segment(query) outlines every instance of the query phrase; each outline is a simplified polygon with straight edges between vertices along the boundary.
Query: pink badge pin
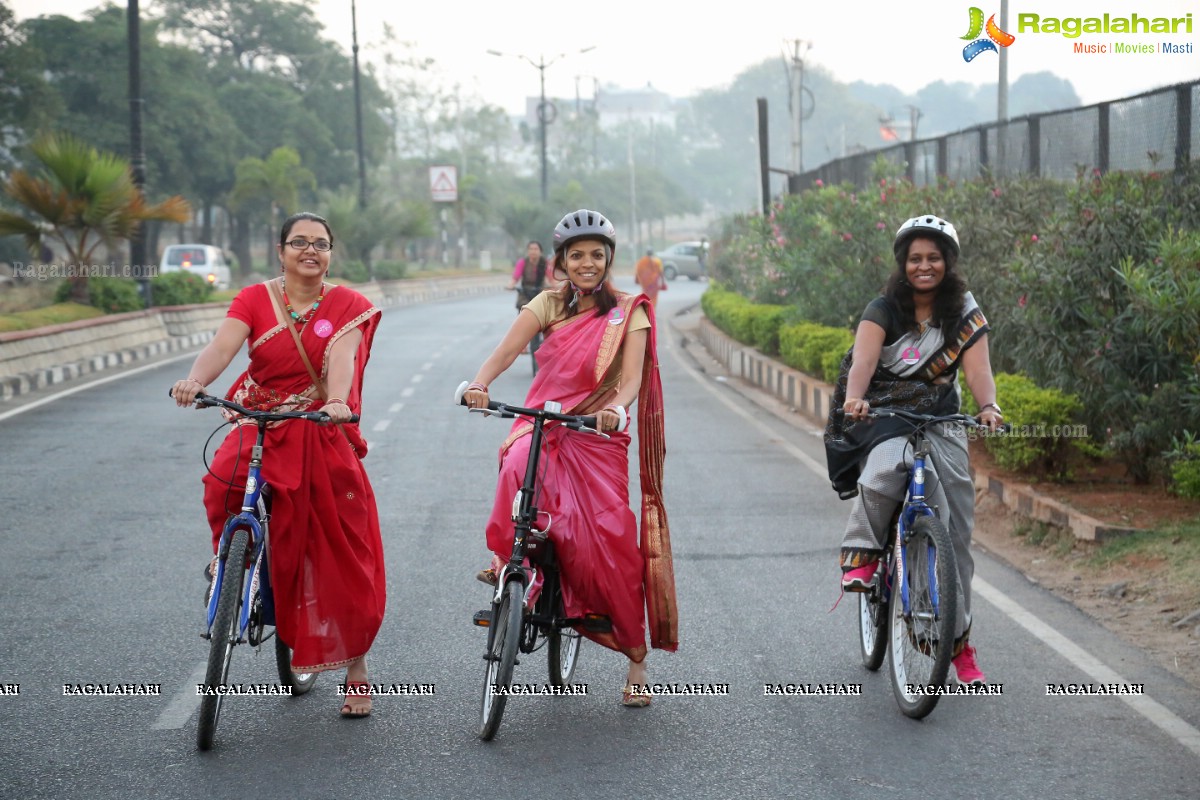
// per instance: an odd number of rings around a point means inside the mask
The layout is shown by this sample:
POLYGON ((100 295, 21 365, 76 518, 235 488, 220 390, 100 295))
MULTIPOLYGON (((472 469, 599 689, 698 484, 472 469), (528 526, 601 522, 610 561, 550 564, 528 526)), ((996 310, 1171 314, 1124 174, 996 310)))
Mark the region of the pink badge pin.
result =
POLYGON ((314 332, 321 338, 327 338, 333 333, 333 325, 329 320, 321 319, 316 322, 314 326, 314 332))
POLYGON ((916 347, 909 347, 902 352, 901 359, 906 365, 913 365, 919 363, 921 356, 919 351, 916 347))
POLYGON ((608 323, 611 325, 616 325, 622 322, 624 318, 624 314, 623 309, 619 307, 615 307, 610 312, 608 318, 608 323))

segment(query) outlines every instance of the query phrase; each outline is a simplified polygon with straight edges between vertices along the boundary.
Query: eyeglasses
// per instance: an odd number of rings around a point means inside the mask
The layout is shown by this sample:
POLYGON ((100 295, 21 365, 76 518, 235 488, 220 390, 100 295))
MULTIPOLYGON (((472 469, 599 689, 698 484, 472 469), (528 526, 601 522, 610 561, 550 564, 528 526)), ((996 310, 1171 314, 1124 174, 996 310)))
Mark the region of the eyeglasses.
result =
POLYGON ((286 242, 289 246, 298 251, 303 251, 311 247, 318 252, 329 252, 332 248, 332 243, 324 239, 320 239, 311 242, 302 238, 296 238, 286 242))

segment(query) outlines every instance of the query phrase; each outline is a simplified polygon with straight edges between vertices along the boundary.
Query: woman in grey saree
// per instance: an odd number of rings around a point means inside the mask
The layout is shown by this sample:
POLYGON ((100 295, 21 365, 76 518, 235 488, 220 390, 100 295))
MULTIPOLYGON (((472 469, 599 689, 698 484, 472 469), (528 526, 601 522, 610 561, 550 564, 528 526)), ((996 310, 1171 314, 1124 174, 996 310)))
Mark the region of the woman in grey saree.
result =
MULTIPOLYGON (((953 225, 931 214, 909 219, 898 231, 893 247, 897 266, 882 295, 869 304, 857 329, 854 347, 844 359, 824 437, 831 482, 842 498, 855 498, 841 547, 842 585, 845 591, 866 590, 881 555, 895 511, 904 497, 912 454, 905 437, 912 427, 898 419, 866 419, 871 407, 901 408, 918 413, 941 415, 958 413, 961 401, 957 379, 960 366, 973 396, 980 402, 980 421, 993 430, 1002 422, 988 351, 988 324, 956 268, 960 247, 953 225)), ((970 547, 974 518, 974 488, 969 473, 966 435, 961 424, 938 424, 925 429, 933 454, 926 476, 926 501, 937 510, 953 541, 962 591, 957 620, 954 664, 960 683, 984 684, 984 675, 976 666, 974 648, 969 645, 973 564, 970 547)))

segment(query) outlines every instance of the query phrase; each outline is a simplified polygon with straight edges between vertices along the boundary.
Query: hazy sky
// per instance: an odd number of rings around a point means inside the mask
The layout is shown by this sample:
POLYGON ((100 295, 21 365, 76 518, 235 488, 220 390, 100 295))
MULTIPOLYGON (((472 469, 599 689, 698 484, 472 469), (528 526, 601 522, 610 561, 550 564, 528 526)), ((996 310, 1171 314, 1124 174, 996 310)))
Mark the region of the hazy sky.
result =
MULTIPOLYGON (((986 51, 968 64, 962 56, 972 3, 999 22, 1000 0, 939 0, 935 3, 906 4, 885 0, 851 0, 835 4, 809 0, 741 0, 720 4, 678 0, 603 0, 599 2, 528 0, 452 0, 412 3, 378 0, 357 2, 360 54, 367 61, 379 56, 383 23, 390 24, 399 39, 416 43, 416 53, 435 59, 448 83, 458 82, 466 91, 517 114, 524 110, 524 97, 538 94, 538 70, 518 58, 489 56, 488 49, 549 59, 594 45, 591 53, 565 56, 546 69, 547 95, 563 97, 590 96, 594 78, 622 89, 650 85, 674 96, 687 96, 703 89, 726 86, 740 70, 769 58, 781 59, 786 39, 812 40, 805 62, 828 70, 837 80, 888 83, 910 93, 937 79, 977 84, 997 81, 998 55, 986 51)), ((1008 31, 1017 37, 1009 49, 1009 83, 1026 73, 1047 70, 1071 81, 1084 104, 1117 98, 1162 85, 1200 78, 1200 4, 1192 0, 1013 0, 1008 7, 1008 31), (1164 34, 1087 34, 1074 40, 1055 33, 1019 33, 1017 14, 1036 13, 1045 18, 1127 16, 1135 10, 1142 17, 1182 17, 1192 12, 1192 33, 1164 34), (1191 44, 1191 55, 1073 53, 1073 43, 1162 43, 1191 44)), ((312 4, 327 36, 349 52, 351 39, 349 0, 317 0, 312 4)), ((93 0, 8 0, 18 18, 57 13, 78 17, 98 4, 93 0)))

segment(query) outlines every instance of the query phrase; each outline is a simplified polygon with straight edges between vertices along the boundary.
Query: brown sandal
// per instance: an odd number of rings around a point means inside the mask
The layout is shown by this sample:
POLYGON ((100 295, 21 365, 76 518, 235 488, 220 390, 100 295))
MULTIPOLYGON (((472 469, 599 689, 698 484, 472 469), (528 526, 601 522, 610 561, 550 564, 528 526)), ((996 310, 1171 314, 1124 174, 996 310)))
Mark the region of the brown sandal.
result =
POLYGON ((345 692, 345 700, 340 710, 341 716, 345 718, 363 718, 371 715, 372 707, 371 685, 365 681, 347 681, 343 688, 345 692))
POLYGON ((475 578, 479 581, 492 586, 496 586, 498 581, 497 573, 494 568, 489 567, 478 572, 475 578))
POLYGON ((652 697, 649 691, 644 688, 636 688, 632 685, 627 685, 623 688, 622 699, 622 705, 626 707, 635 708, 642 708, 650 705, 652 697))

